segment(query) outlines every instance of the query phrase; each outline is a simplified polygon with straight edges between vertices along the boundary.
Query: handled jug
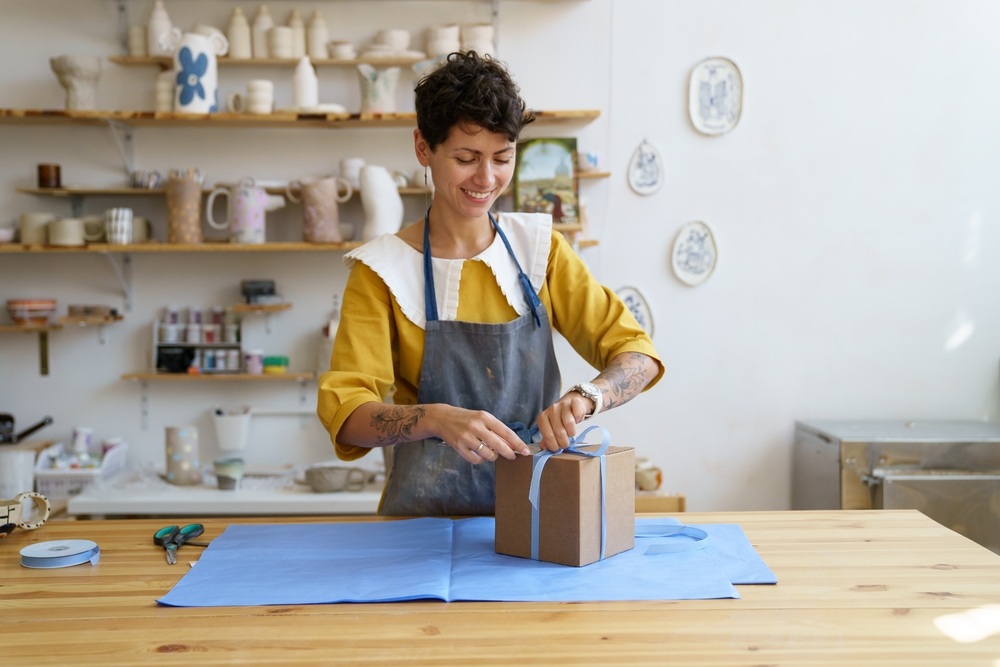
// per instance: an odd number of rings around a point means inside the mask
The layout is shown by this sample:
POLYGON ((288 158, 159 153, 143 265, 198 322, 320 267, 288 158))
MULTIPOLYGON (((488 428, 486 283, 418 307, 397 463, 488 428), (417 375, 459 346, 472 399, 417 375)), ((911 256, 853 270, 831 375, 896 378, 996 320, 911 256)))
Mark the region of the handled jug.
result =
POLYGON ((303 237, 306 242, 315 243, 339 243, 344 240, 340 227, 338 204, 346 202, 353 194, 353 188, 347 179, 340 177, 327 177, 319 179, 303 179, 289 183, 286 189, 287 198, 293 202, 303 201, 303 216, 304 220, 303 237), (301 193, 301 198, 296 192, 301 193))
POLYGON ((234 243, 249 244, 260 244, 265 242, 265 231, 266 213, 282 208, 285 204, 285 198, 280 195, 269 195, 264 188, 256 186, 254 178, 246 177, 231 188, 217 187, 210 193, 206 206, 206 215, 209 226, 220 230, 231 229, 230 241, 234 243), (223 195, 228 199, 227 216, 225 222, 215 222, 212 212, 214 201, 219 195, 223 195))
POLYGON ((173 53, 173 70, 175 74, 175 88, 174 111, 186 113, 211 113, 219 111, 218 96, 218 70, 217 57, 226 54, 229 46, 226 38, 219 30, 206 26, 199 26, 195 31, 183 33, 177 28, 173 28, 161 38, 160 45, 173 53))

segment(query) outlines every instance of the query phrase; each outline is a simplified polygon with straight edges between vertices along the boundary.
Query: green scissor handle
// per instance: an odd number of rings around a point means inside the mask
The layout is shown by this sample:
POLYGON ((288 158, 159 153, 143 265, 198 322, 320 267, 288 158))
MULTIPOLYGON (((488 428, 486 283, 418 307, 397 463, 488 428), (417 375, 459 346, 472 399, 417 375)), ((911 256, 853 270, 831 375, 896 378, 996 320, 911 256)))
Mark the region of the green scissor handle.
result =
POLYGON ((176 550, 181 544, 188 543, 198 546, 207 546, 206 543, 189 542, 190 540, 204 534, 204 528, 203 524, 189 524, 182 527, 175 525, 165 526, 154 533, 153 540, 156 545, 161 546, 165 549, 167 562, 171 564, 176 564, 176 550))

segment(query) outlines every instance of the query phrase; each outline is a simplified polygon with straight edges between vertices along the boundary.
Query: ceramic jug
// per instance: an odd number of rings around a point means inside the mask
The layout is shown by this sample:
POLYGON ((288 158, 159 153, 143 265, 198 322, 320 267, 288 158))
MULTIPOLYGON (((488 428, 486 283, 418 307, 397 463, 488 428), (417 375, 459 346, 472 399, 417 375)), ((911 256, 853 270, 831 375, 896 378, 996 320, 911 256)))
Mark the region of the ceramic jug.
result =
POLYGON ((329 177, 320 179, 304 179, 289 183, 285 193, 292 202, 302 201, 304 222, 303 237, 306 242, 315 243, 339 243, 344 240, 340 228, 338 204, 345 202, 353 195, 353 188, 348 180, 338 177, 329 177), (296 191, 302 193, 300 198, 296 191))
POLYGON ((368 165, 362 168, 360 177, 362 206, 364 211, 364 224, 362 232, 362 241, 369 241, 382 235, 396 233, 402 226, 404 211, 403 202, 396 183, 391 174, 384 166, 368 165))
POLYGON ((362 63, 357 66, 359 74, 361 89, 361 114, 390 113, 396 113, 396 91, 400 71, 400 67, 392 67, 381 69, 362 63))
POLYGON ((174 110, 183 113, 212 113, 219 110, 218 99, 218 72, 217 57, 228 52, 228 41, 221 31, 214 29, 183 33, 178 28, 174 28, 161 40, 161 44, 169 48, 173 54, 173 70, 175 74, 175 95, 174 110))
POLYGON ((203 242, 200 213, 202 190, 202 177, 198 169, 170 170, 165 186, 168 215, 168 242, 190 244, 203 242))
POLYGON ((286 203, 282 195, 269 195, 264 188, 257 187, 253 178, 247 177, 231 188, 218 187, 211 192, 206 203, 206 215, 208 223, 213 228, 222 230, 227 228, 231 230, 231 242, 243 244, 261 244, 265 242, 265 216, 267 212, 282 208, 286 203), (215 222, 211 211, 215 200, 218 195, 225 195, 228 200, 227 218, 225 222, 215 222))

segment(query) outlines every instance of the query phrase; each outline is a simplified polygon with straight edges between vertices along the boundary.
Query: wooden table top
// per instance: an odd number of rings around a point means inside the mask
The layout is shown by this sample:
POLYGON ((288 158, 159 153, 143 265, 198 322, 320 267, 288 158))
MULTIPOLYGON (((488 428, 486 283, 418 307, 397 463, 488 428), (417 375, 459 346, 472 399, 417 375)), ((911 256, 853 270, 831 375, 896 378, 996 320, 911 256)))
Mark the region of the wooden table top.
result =
MULTIPOLYGON (((780 582, 776 585, 737 586, 743 599, 658 602, 573 603, 416 602, 263 607, 171 608, 155 604, 181 577, 200 549, 182 546, 178 565, 166 565, 162 550, 151 544, 151 533, 166 522, 162 519, 50 522, 34 532, 19 530, 0 542, 0 659, 3 665, 226 665, 575 665, 635 664, 728 665, 997 665, 1000 650, 1000 628, 1000 557, 912 510, 697 513, 678 515, 687 524, 732 523, 740 525, 780 582), (91 539, 101 547, 100 564, 36 571, 21 567, 19 550, 28 544, 59 539, 91 539), (956 637, 961 630, 978 637, 956 637)), ((269 523, 276 519, 205 519, 206 539, 218 535, 230 523, 269 523)), ((358 521, 358 517, 280 519, 280 521, 358 521)))

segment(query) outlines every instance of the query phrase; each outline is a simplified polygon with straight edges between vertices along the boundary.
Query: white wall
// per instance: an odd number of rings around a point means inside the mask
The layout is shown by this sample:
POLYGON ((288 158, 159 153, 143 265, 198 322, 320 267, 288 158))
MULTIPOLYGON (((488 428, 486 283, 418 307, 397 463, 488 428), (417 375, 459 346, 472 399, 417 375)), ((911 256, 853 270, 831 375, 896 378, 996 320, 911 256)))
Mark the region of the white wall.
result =
MULTIPOLYGON (((591 124, 544 128, 545 132, 576 135, 582 148, 604 152, 613 178, 582 185, 598 247, 583 255, 609 286, 636 285, 650 301, 668 373, 656 389, 602 418, 620 444, 629 444, 665 468, 668 489, 686 493, 691 510, 787 508, 792 422, 810 418, 998 418, 1000 337, 1000 132, 1000 89, 994 83, 1000 48, 990 29, 1000 21, 1000 6, 988 0, 886 0, 878 3, 820 0, 584 0, 559 2, 502 2, 499 46, 530 105, 540 108, 598 108, 603 116, 591 124), (736 130, 719 138, 699 135, 686 117, 688 75, 695 62, 712 55, 728 56, 741 67, 745 86, 744 111, 736 130), (696 289, 684 286, 670 274, 669 247, 680 226, 694 219, 711 225, 720 247, 720 261, 711 280, 696 289), (640 198, 625 183, 627 161, 643 138, 656 145, 666 161, 666 184, 656 195, 640 198)), ((135 305, 124 322, 107 328, 104 346, 94 330, 54 332, 50 376, 38 376, 36 342, 31 336, 0 335, 0 411, 13 412, 22 426, 50 413, 57 423, 38 434, 66 438, 74 425, 92 425, 100 436, 122 434, 133 446, 133 462, 162 462, 163 426, 191 422, 203 430, 204 459, 216 454, 207 411, 212 405, 301 408, 297 386, 151 384, 147 429, 142 426, 139 387, 118 378, 145 365, 151 324, 164 305, 235 303, 241 278, 273 277, 294 308, 272 318, 270 334, 257 319, 247 333, 270 351, 289 353, 294 370, 311 368, 316 333, 345 277, 338 254, 133 255, 135 305)), ((347 154, 410 172, 415 167, 407 130, 348 132, 312 130, 222 131, 142 128, 136 131, 137 168, 200 165, 213 181, 248 173, 266 180, 332 172, 347 154)), ((57 53, 116 53, 114 2, 79 0, 47 3, 1 2, 0 50, 19 65, 0 69, 0 107, 60 108, 63 97, 46 60, 57 53)), ((60 161, 65 181, 107 186, 122 181, 121 162, 106 128, 0 125, 0 225, 31 209, 68 213, 68 204, 13 192, 32 183, 37 161, 60 161)), ((122 303, 113 272, 100 256, 0 254, 0 297, 54 296, 67 303, 122 303)), ((282 20, 290 9, 322 7, 337 36, 362 41, 390 23, 417 33, 428 24, 489 19, 488 2, 271 2, 272 13, 282 20)), ((273 465, 330 458, 326 435, 311 418, 257 418, 249 452, 252 464, 273 465)), ((107 65, 99 97, 106 108, 151 108, 153 72, 107 65)), ((176 24, 224 23, 235 2, 167 2, 176 24)), ((356 109, 358 89, 350 72, 323 71, 320 96, 356 109)), ((297 208, 268 222, 271 238, 295 238, 297 208)), ((593 372, 562 350, 565 381, 592 377, 593 372)), ((163 238, 165 213, 152 202, 133 200, 134 207, 153 217, 163 238)), ((225 71, 222 90, 237 90, 248 73, 225 71)), ((151 2, 128 2, 134 21, 145 17, 151 2)), ((87 212, 97 212, 115 200, 88 200, 87 212)), ((279 84, 279 103, 290 103, 290 86, 279 84)), ((305 407, 312 408, 314 385, 307 386, 305 407)), ((349 220, 360 216, 356 205, 343 212, 349 220)), ((409 201, 412 216, 423 202, 409 201)))

